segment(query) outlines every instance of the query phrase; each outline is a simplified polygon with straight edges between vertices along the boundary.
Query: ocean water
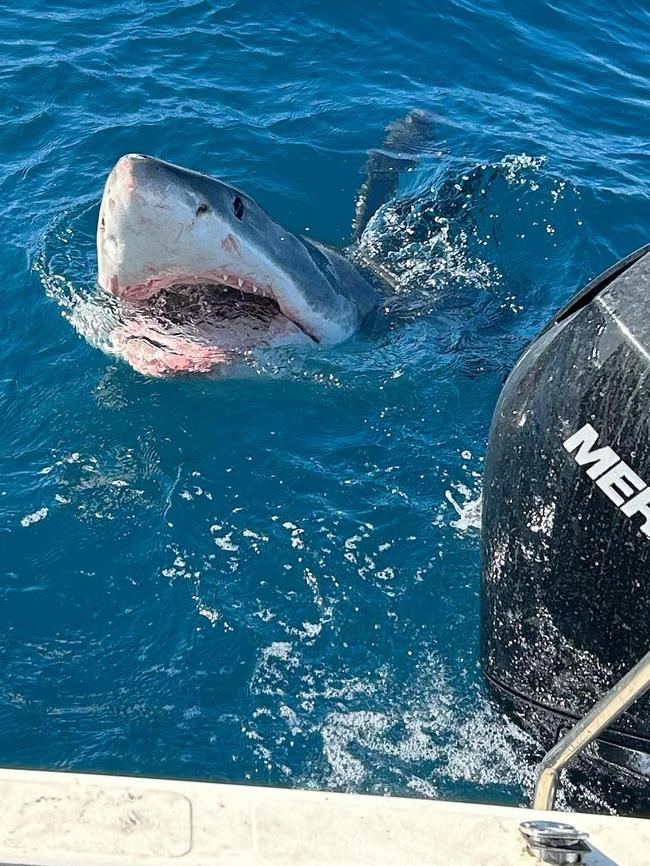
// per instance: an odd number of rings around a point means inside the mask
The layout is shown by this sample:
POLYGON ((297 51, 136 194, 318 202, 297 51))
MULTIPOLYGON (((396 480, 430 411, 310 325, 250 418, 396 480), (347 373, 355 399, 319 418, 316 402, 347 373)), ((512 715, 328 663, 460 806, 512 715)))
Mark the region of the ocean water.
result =
POLYGON ((648 110, 650 19, 647 3, 456 1, 363 4, 108 0, 99 5, 28 0, 19 5, 0 2, 0 171, 2 294, 0 319, 0 764, 154 775, 518 803, 529 796, 536 748, 490 704, 478 666, 479 523, 483 457, 490 418, 504 376, 549 315, 592 276, 648 239, 648 110), (368 149, 380 145, 386 125, 415 107, 435 114, 434 134, 416 167, 401 178, 400 200, 381 209, 364 240, 398 275, 397 287, 358 336, 330 350, 273 350, 236 378, 152 380, 90 345, 79 300, 95 290, 94 226, 104 178, 119 155, 138 150, 217 175, 246 190, 289 228, 345 246, 368 149))

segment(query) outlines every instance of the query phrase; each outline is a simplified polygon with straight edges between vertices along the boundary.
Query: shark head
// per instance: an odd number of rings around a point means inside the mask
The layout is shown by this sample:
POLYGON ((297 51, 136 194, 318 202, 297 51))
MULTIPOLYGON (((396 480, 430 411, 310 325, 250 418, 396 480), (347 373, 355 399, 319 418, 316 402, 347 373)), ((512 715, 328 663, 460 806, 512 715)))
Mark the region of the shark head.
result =
POLYGON ((220 298, 218 309, 224 310, 230 297, 243 311, 221 330, 228 330, 231 345, 238 341, 233 329, 249 316, 255 318, 260 344, 281 343, 283 334, 300 332, 315 343, 338 343, 352 334, 379 299, 372 285, 344 256, 324 246, 293 234, 268 215, 252 197, 222 181, 145 155, 129 154, 119 159, 107 179, 100 210, 97 235, 99 286, 127 302, 140 305, 175 287, 200 286, 220 298), (262 326, 273 320, 273 329, 262 326))

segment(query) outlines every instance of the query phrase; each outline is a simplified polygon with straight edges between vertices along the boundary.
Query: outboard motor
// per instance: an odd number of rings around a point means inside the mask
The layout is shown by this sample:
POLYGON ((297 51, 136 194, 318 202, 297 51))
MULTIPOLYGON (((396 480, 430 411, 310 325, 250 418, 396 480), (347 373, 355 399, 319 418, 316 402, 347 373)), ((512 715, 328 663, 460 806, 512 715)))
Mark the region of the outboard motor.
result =
MULTIPOLYGON (((511 715, 539 738, 546 750, 650 649, 650 244, 621 261, 593 281, 560 312, 526 351, 504 385, 492 422, 485 468, 482 540, 482 665, 493 690, 511 715)), ((650 801, 650 694, 631 706, 593 745, 592 758, 600 770, 646 794, 645 809, 650 801)))

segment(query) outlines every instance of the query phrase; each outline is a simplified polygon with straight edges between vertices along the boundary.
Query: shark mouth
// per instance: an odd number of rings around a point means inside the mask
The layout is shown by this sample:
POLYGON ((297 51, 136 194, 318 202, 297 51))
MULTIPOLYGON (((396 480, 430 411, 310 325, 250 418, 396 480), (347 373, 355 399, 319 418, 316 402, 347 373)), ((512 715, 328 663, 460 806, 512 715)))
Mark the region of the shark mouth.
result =
POLYGON ((216 278, 153 278, 143 285, 124 287, 110 286, 112 293, 120 298, 120 325, 110 336, 111 349, 141 374, 158 377, 188 374, 208 374, 219 366, 244 361, 260 349, 280 345, 319 343, 320 339, 285 313, 271 290, 240 278, 223 274, 216 278))

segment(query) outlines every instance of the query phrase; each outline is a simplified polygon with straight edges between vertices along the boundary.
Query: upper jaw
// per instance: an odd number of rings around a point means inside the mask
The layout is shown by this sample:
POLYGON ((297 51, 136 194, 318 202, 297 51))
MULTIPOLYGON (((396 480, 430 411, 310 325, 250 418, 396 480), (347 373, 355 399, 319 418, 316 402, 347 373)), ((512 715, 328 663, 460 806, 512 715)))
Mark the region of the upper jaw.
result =
POLYGON ((122 299, 129 301, 136 301, 145 300, 154 297, 162 291, 175 285, 217 285, 226 286, 263 297, 275 298, 273 291, 268 287, 225 271, 221 270, 198 275, 192 275, 179 272, 163 274, 138 282, 120 285, 116 279, 107 285, 100 280, 100 285, 122 299))
POLYGON ((335 343, 347 337, 346 329, 342 322, 333 320, 312 307, 306 294, 288 276, 273 266, 260 262, 261 267, 246 266, 243 257, 239 267, 233 267, 237 262, 227 263, 227 255, 224 261, 210 265, 200 270, 180 267, 169 267, 157 272, 126 273, 122 262, 115 259, 106 248, 105 238, 98 238, 99 260, 99 271, 98 280, 101 287, 127 302, 142 302, 154 297, 162 291, 173 286, 186 285, 215 285, 226 286, 254 295, 271 298, 275 301, 283 315, 315 342, 335 343))

